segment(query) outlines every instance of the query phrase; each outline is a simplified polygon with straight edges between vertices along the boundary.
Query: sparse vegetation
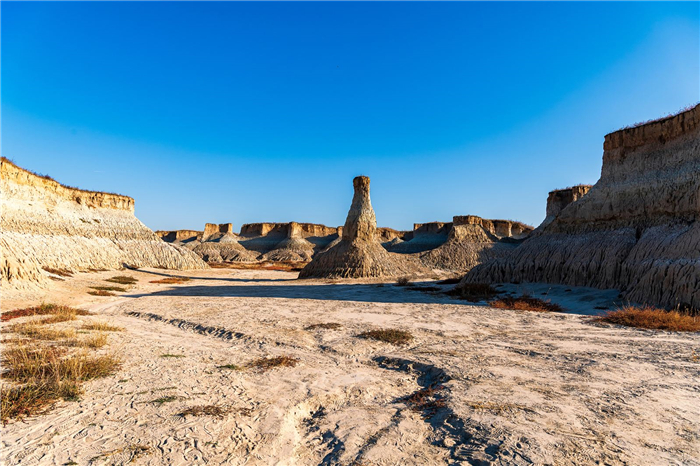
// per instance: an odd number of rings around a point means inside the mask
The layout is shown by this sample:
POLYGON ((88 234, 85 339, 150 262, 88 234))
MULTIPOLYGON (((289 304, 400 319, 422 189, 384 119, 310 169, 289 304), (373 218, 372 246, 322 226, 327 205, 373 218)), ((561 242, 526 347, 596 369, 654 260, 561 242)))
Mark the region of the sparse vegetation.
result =
POLYGON ((700 331, 700 316, 694 316, 684 312, 680 312, 676 310, 668 311, 647 306, 638 307, 634 306, 625 306, 620 309, 606 313, 605 315, 596 318, 595 321, 646 329, 676 331, 696 332, 700 331))
POLYGON ((126 288, 115 286, 98 286, 96 287, 89 287, 92 289, 100 291, 110 291, 123 292, 127 291, 126 288))
POLYGON ((402 400, 413 410, 431 416, 435 414, 440 409, 445 407, 446 403, 444 397, 439 393, 446 388, 442 385, 437 385, 424 388, 408 396, 402 400))
POLYGON ((411 278, 406 276, 398 278, 396 284, 399 286, 408 286, 411 282, 411 278))
POLYGON ((238 371, 243 370, 243 367, 240 366, 235 364, 225 364, 223 365, 217 366, 218 369, 225 369, 238 371))
POLYGON ((186 356, 184 355, 176 354, 164 353, 166 354, 161 354, 160 357, 165 358, 182 358, 186 356))
POLYGON ((195 406, 188 408, 180 413, 179 412, 179 416, 185 417, 186 416, 212 416, 222 418, 226 414, 232 411, 228 408, 223 408, 219 406, 213 405, 206 405, 204 406, 195 406))
POLYGON ((84 350, 88 348, 93 349, 103 347, 107 342, 107 337, 102 333, 78 339, 74 328, 51 328, 50 324, 75 320, 77 315, 90 315, 88 311, 52 304, 43 304, 35 307, 11 311, 2 314, 2 320, 7 321, 15 318, 39 315, 48 315, 49 317, 11 325, 6 332, 20 334, 23 338, 5 340, 2 353, 3 377, 16 384, 2 384, 1 390, 2 394, 1 417, 4 424, 11 420, 42 413, 49 409, 58 400, 76 400, 82 392, 80 382, 107 376, 114 372, 120 364, 112 355, 92 356, 84 350), (77 352, 67 348, 84 348, 77 352))
POLYGON ((358 335, 359 338, 371 339, 388 343, 395 345, 401 345, 406 344, 413 340, 413 335, 406 331, 394 329, 379 329, 365 332, 358 335))
POLYGON ((521 296, 519 297, 507 297, 492 301, 489 302, 489 306, 496 308, 503 309, 542 312, 563 312, 564 310, 560 305, 528 296, 521 296))
POLYGON ((4 424, 11 420, 45 412, 59 399, 69 401, 78 399, 82 392, 80 382, 110 375, 117 369, 119 363, 113 356, 91 356, 85 353, 67 354, 65 349, 54 347, 21 344, 3 351, 3 365, 6 369, 2 377, 22 385, 2 386, 1 418, 4 424))
POLYGON ((117 296, 113 293, 108 291, 100 290, 95 290, 93 291, 88 291, 88 294, 95 296, 100 296, 104 297, 113 296, 117 296))
POLYGON ((43 270, 49 273, 63 277, 72 277, 73 273, 70 271, 66 269, 59 269, 47 267, 42 267, 43 270))
POLYGON ((117 283, 119 284, 128 285, 132 285, 138 282, 138 280, 133 277, 129 276, 115 276, 110 278, 106 279, 107 282, 117 283))
POLYGON ((320 323, 316 324, 313 324, 306 327, 305 326, 305 330, 325 329, 330 330, 337 330, 343 327, 342 326, 342 325, 338 323, 320 323))
POLYGON ((462 283, 446 293, 446 294, 471 302, 477 302, 492 299, 498 295, 498 291, 490 285, 485 283, 462 283))
POLYGON ((171 396, 166 396, 155 399, 150 401, 149 403, 161 405, 165 403, 171 402, 181 399, 177 396, 169 395, 171 396))
POLYGON ((191 280, 189 279, 191 278, 183 277, 169 277, 158 280, 150 281, 150 283, 163 284, 179 284, 184 283, 191 280))
POLYGON ((253 361, 245 365, 249 368, 254 368, 262 371, 266 371, 278 367, 294 367, 298 363, 298 359, 286 356, 277 356, 279 357, 267 358, 260 358, 253 361))
POLYGON ((299 261, 262 261, 260 262, 208 262, 208 265, 213 268, 225 268, 249 270, 260 270, 283 271, 289 272, 300 271, 307 265, 307 262, 299 261))
POLYGON ((85 324, 80 328, 83 330, 106 331, 112 332, 125 330, 121 327, 116 326, 103 322, 91 322, 85 324))
POLYGON ((3 312, 1 315, 0 320, 4 322, 17 318, 22 317, 38 315, 73 316, 74 319, 76 315, 91 315, 88 311, 60 305, 52 304, 43 304, 33 307, 3 312))

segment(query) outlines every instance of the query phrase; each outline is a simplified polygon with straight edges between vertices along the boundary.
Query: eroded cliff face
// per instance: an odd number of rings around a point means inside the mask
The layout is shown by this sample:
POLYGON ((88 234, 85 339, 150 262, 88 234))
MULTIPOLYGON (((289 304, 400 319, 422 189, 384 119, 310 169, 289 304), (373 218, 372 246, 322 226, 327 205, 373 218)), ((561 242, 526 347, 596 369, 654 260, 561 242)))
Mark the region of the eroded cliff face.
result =
POLYGON ((53 180, 33 174, 3 159, 0 166, 2 196, 0 202, 1 214, 2 283, 19 284, 14 282, 42 282, 46 275, 41 268, 65 269, 72 271, 84 271, 92 269, 118 269, 124 266, 181 269, 203 268, 207 266, 191 252, 164 242, 134 216, 134 202, 132 198, 113 194, 87 191, 66 187, 53 180))
POLYGON ((669 118, 609 134, 605 138, 601 178, 585 195, 565 206, 554 219, 541 227, 507 258, 494 260, 475 268, 465 277, 465 281, 516 281, 547 282, 620 289, 627 300, 667 307, 684 306, 700 307, 700 105, 690 110, 669 118))

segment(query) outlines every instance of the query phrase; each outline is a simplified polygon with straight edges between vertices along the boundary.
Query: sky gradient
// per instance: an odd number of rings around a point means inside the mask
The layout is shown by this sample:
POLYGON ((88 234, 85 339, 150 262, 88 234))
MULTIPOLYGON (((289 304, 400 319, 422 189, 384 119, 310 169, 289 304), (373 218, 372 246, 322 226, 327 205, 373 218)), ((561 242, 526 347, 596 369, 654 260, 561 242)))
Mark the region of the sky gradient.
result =
POLYGON ((372 199, 379 225, 409 230, 414 222, 450 221, 454 214, 513 219, 536 225, 544 218, 548 191, 580 183, 595 183, 601 172, 603 135, 626 125, 667 115, 700 100, 700 3, 552 3, 371 3, 1 2, 1 46, 2 154, 24 168, 47 174, 68 185, 129 195, 136 199, 136 215, 152 229, 202 229, 205 222, 240 224, 265 221, 315 222, 335 226, 343 224, 352 198, 352 177, 370 175, 372 199))

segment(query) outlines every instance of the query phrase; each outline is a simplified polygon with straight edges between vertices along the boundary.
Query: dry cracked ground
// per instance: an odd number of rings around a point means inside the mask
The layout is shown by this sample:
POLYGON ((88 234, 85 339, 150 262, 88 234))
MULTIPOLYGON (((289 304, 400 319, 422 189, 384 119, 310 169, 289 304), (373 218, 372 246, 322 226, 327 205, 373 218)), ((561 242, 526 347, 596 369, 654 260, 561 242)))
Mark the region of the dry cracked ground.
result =
POLYGON ((44 293, 4 297, 3 310, 44 301, 78 305, 125 329, 110 335, 109 347, 123 362, 115 375, 88 383, 80 401, 58 403, 49 413, 2 427, 2 464, 141 464, 158 465, 237 464, 328 465, 469 464, 523 465, 530 464, 669 464, 700 465, 700 335, 638 330, 593 323, 586 315, 506 311, 454 300, 447 296, 385 284, 363 282, 299 281, 289 272, 221 269, 173 274, 192 278, 183 284, 152 284, 166 273, 156 270, 125 271, 139 282, 115 297, 92 297, 84 292, 115 273, 77 274, 44 293), (414 339, 400 346, 357 336, 375 329, 408 330, 414 339), (276 358, 289 364, 268 368, 250 365, 259 358, 276 358))

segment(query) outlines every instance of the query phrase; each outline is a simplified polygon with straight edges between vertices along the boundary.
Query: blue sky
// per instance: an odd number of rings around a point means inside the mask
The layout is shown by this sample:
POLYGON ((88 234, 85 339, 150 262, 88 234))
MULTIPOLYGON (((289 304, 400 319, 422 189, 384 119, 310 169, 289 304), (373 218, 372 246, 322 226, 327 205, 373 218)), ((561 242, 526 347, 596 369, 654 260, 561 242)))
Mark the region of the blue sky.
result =
POLYGON ((466 214, 521 220, 536 225, 544 218, 546 197, 549 190, 580 183, 594 183, 600 175, 603 135, 628 124, 663 116, 700 100, 700 3, 551 3, 329 3, 3 2, 1 6, 2 154, 26 168, 50 175, 65 184, 134 196, 137 216, 152 229, 202 228, 205 222, 242 224, 259 221, 301 221, 342 225, 351 201, 353 177, 362 173, 372 178, 372 200, 380 226, 408 229, 414 222, 443 221, 466 214))

